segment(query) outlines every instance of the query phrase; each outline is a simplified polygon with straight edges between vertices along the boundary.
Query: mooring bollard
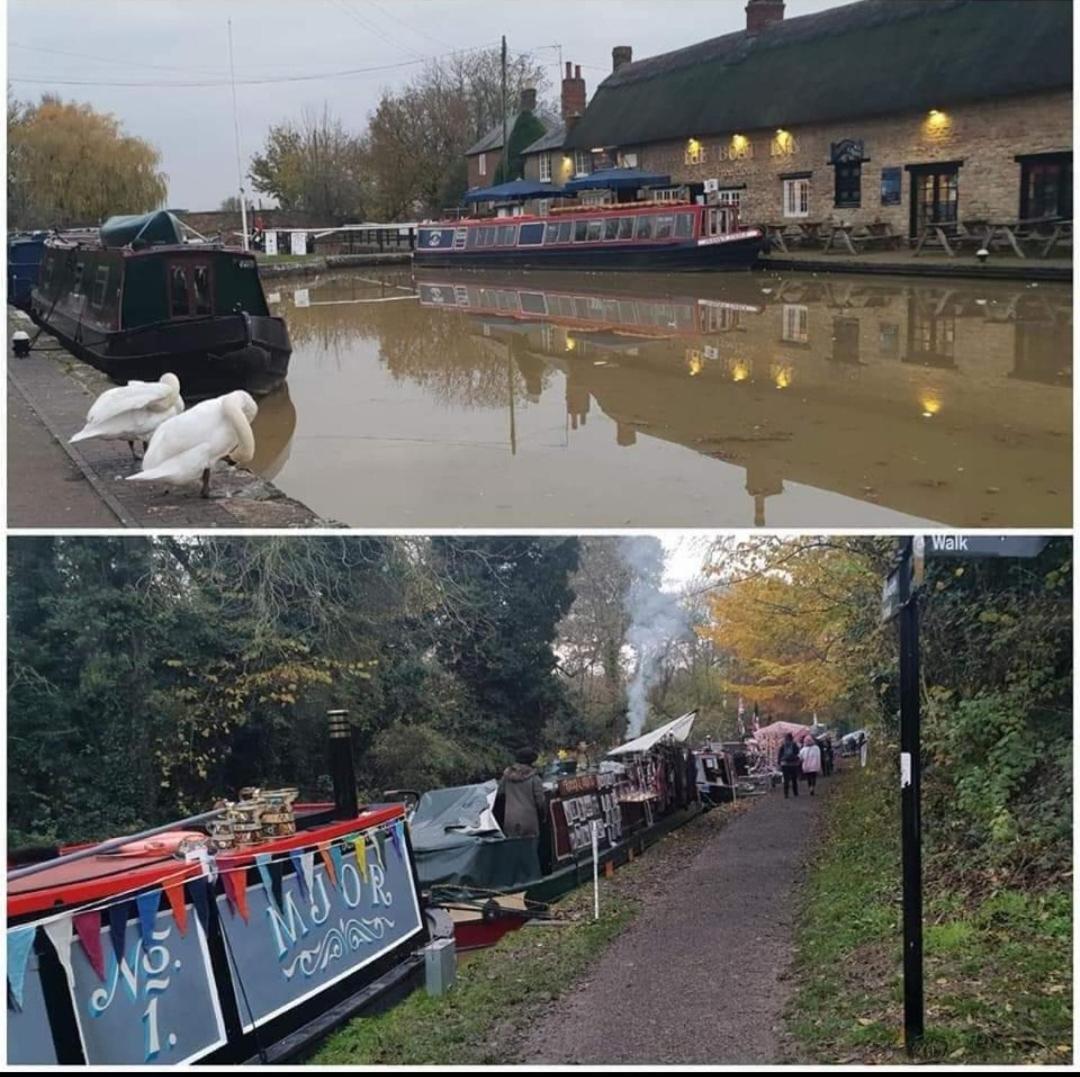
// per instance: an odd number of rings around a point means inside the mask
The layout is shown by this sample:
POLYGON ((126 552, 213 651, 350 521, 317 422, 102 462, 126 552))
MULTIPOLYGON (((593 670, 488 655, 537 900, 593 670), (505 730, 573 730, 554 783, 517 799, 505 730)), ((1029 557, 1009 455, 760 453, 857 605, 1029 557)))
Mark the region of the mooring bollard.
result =
POLYGON ((453 938, 440 938, 434 940, 422 948, 425 964, 425 984, 427 995, 434 997, 440 997, 450 989, 456 978, 456 950, 453 938))

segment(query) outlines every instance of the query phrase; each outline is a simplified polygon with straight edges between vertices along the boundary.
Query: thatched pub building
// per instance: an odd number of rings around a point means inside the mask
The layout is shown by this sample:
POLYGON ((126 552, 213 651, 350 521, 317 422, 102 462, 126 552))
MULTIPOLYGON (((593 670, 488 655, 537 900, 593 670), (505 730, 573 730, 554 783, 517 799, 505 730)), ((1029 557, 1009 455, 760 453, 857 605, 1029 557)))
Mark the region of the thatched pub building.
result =
POLYGON ((673 177, 670 197, 692 196, 739 205, 742 221, 755 224, 834 219, 859 225, 886 223, 903 235, 917 235, 929 221, 1072 216, 1072 0, 862 0, 815 14, 786 19, 783 0, 748 0, 746 29, 633 63, 625 46, 614 50, 615 70, 600 84, 579 121, 567 128, 561 154, 578 172, 624 164, 673 177))

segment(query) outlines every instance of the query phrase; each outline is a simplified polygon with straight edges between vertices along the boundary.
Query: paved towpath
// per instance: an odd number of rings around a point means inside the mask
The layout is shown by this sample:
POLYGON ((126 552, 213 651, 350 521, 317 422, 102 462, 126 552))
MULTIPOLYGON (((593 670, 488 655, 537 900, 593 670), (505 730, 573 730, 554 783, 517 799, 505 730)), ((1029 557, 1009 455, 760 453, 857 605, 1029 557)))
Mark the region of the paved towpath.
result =
POLYGON ((781 1016, 795 986, 789 976, 794 923, 793 899, 813 848, 815 825, 823 801, 840 777, 819 780, 818 796, 786 800, 777 789, 721 830, 682 871, 672 875, 655 900, 612 945, 583 982, 557 1001, 528 1035, 518 1061, 530 1064, 764 1064, 781 1062, 781 1016))

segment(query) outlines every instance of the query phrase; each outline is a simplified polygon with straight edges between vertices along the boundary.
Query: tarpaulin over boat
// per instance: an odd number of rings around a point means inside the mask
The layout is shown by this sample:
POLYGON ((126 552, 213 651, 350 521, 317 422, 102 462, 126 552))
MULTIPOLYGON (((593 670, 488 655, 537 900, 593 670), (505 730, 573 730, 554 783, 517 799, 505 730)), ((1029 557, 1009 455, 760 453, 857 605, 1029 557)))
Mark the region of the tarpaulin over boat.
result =
POLYGON ((154 244, 178 244, 183 242, 183 231, 179 220, 167 210, 161 210, 150 214, 115 216, 109 218, 100 228, 100 239, 103 247, 116 248, 130 245, 137 248, 154 244))
POLYGON ((410 834, 419 880, 424 890, 436 886, 461 886, 497 890, 505 889, 536 880, 518 877, 521 861, 516 848, 535 839, 507 839, 491 814, 498 783, 492 780, 485 783, 432 790, 423 795, 410 822, 410 834))
POLYGON ((680 742, 686 742, 696 718, 696 711, 692 711, 634 739, 626 742, 608 752, 608 756, 625 755, 647 752, 655 745, 668 737, 680 742))

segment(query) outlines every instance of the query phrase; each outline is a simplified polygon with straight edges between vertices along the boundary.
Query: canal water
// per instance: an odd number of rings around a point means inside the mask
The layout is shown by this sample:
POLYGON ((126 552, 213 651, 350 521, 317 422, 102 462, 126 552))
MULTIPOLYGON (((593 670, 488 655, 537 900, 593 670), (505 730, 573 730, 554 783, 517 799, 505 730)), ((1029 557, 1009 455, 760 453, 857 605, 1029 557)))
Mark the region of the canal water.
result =
POLYGON ((294 348, 287 388, 263 401, 256 422, 257 470, 325 517, 355 527, 577 527, 672 526, 874 527, 911 525, 1065 527, 1071 524, 1071 289, 1064 285, 842 275, 497 273, 400 270, 337 273, 269 288, 272 309, 286 317, 294 348))

